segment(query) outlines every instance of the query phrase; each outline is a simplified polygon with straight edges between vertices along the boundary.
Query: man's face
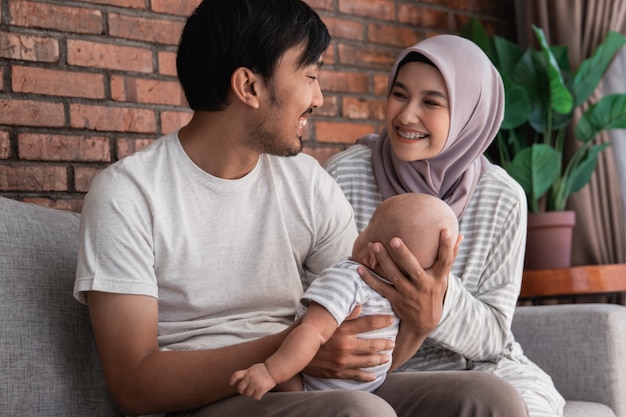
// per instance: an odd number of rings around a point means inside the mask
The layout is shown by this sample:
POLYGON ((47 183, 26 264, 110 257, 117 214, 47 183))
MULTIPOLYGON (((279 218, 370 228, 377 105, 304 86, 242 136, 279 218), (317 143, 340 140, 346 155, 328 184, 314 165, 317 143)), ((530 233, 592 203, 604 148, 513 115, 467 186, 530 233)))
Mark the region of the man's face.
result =
POLYGON ((317 79, 322 60, 313 64, 303 67, 298 67, 298 63, 303 47, 295 47, 286 51, 279 63, 273 77, 264 87, 265 91, 261 102, 259 123, 249 139, 248 144, 261 152, 281 156, 294 156, 302 150, 302 133, 309 115, 314 107, 320 107, 323 103, 323 96, 317 79))

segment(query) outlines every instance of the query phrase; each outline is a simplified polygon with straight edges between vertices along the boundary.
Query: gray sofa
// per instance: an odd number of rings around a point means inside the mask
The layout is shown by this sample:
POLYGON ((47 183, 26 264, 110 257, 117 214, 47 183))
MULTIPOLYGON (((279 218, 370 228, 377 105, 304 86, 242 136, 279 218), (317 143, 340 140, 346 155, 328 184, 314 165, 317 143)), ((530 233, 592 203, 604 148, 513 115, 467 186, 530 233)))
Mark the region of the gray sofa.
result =
MULTIPOLYGON (((76 240, 79 218, 77 214, 38 206, 0 197, 0 416, 121 416, 108 396, 99 365, 90 327, 87 308, 74 300, 72 296, 76 253, 76 240)), ((581 304, 573 305, 518 307, 513 331, 529 356, 551 373, 558 387, 567 399, 566 417, 594 417, 609 416, 626 417, 626 307, 614 305, 581 304)))

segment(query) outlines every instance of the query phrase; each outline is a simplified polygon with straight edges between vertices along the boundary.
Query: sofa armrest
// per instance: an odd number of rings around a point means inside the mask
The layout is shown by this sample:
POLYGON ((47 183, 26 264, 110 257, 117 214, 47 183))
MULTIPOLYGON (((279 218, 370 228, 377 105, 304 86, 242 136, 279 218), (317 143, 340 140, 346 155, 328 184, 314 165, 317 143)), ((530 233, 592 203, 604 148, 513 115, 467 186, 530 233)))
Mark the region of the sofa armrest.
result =
POLYGON ((541 306, 522 306, 517 308, 513 321, 513 333, 528 357, 544 369, 552 377, 556 387, 567 400, 599 402, 612 408, 618 417, 626 417, 626 306, 611 304, 562 304, 541 306))

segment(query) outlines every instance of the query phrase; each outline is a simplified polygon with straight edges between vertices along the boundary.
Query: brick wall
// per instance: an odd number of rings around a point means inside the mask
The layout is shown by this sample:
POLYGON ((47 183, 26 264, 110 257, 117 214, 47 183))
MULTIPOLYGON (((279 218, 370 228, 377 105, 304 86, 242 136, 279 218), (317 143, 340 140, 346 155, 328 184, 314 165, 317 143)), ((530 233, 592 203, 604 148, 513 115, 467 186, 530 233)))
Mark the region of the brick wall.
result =
MULTIPOLYGON (((109 164, 147 145, 156 138, 184 124, 191 117, 176 78, 175 63, 176 44, 185 20, 200 0, 0 0, 0 195, 53 207, 78 211, 93 176, 109 164)), ((305 150, 323 163, 329 156, 351 144, 360 135, 381 128, 387 74, 397 53, 405 47, 435 33, 455 33, 473 15, 477 15, 490 30, 509 37, 513 34, 513 0, 307 0, 318 11, 328 26, 333 37, 320 78, 326 102, 307 126, 305 150)))

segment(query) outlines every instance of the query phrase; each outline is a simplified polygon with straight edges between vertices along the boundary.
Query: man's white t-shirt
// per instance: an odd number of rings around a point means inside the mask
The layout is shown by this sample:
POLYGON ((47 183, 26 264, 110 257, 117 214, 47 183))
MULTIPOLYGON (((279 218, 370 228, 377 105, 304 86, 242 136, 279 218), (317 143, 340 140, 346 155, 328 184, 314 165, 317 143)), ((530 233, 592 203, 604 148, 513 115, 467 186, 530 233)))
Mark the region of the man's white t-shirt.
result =
POLYGON ((160 349, 179 350, 214 348, 236 344, 279 332, 292 323, 302 291, 322 270, 349 255, 357 234, 351 207, 334 181, 311 156, 301 154, 295 157, 260 156, 257 166, 242 179, 226 180, 212 176, 194 164, 181 146, 176 131, 163 137, 150 146, 111 165, 95 178, 86 197, 81 217, 78 263, 74 294, 79 301, 86 302, 85 292, 92 291, 145 295, 158 298, 160 349))

